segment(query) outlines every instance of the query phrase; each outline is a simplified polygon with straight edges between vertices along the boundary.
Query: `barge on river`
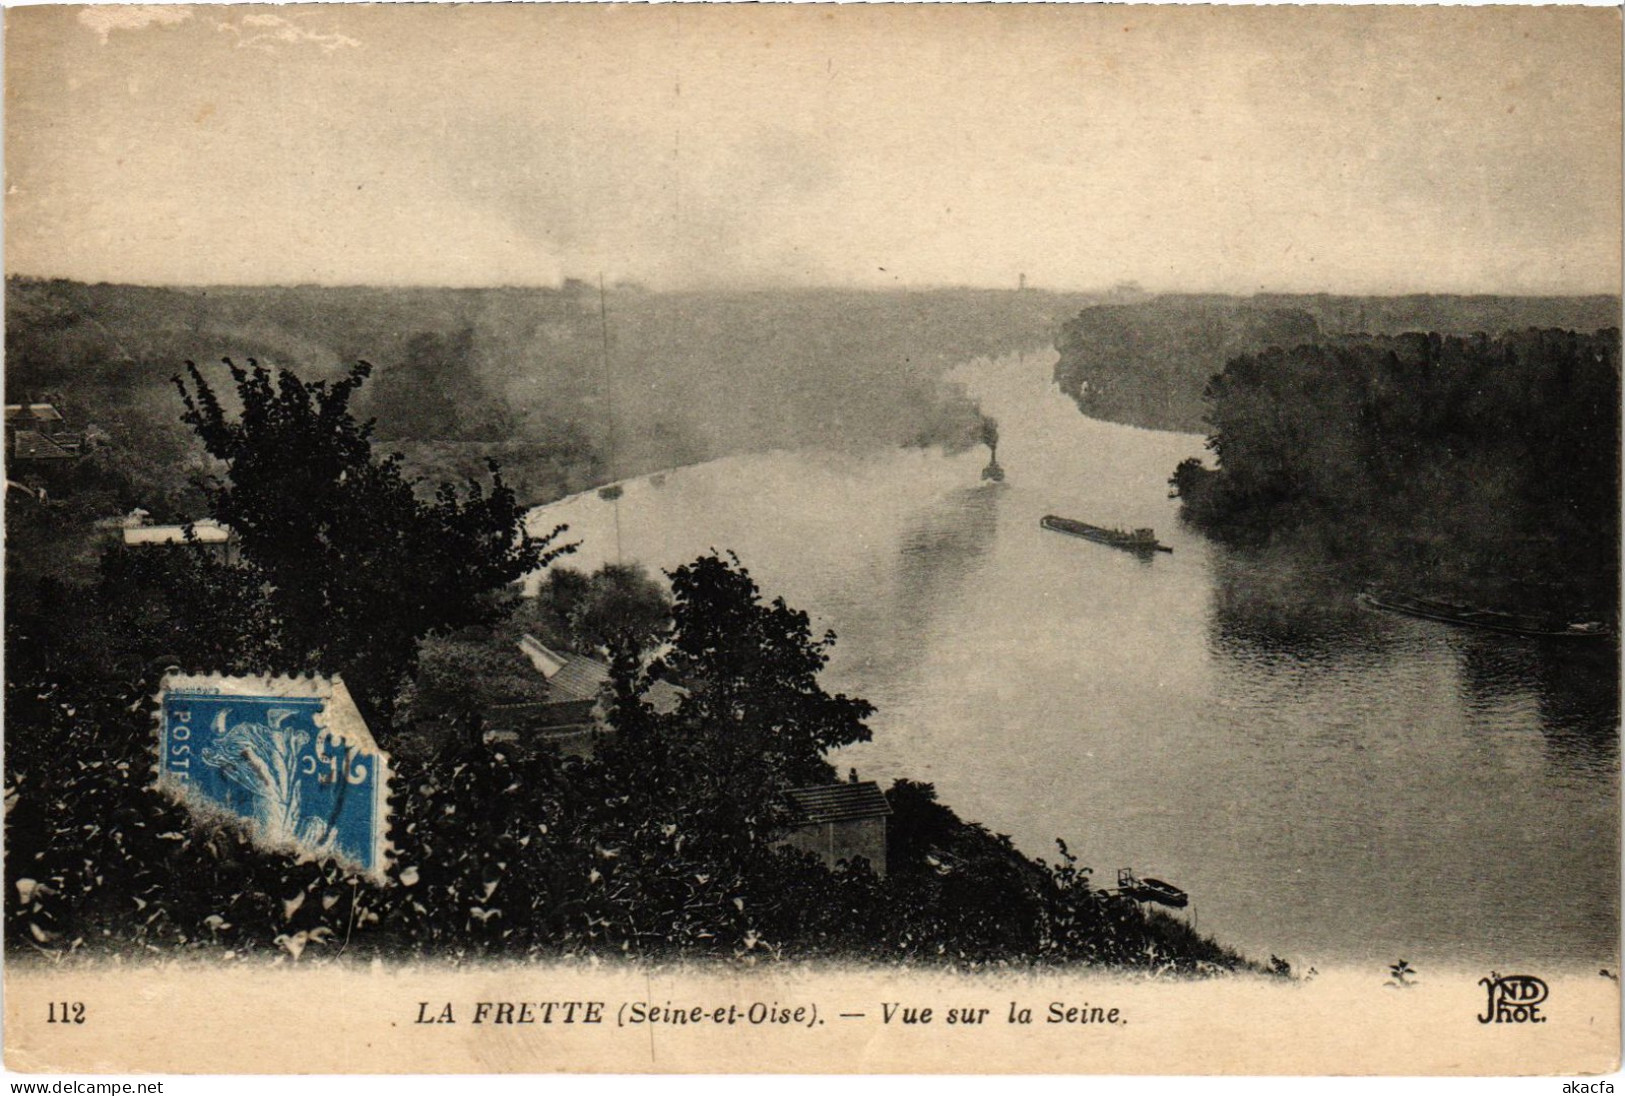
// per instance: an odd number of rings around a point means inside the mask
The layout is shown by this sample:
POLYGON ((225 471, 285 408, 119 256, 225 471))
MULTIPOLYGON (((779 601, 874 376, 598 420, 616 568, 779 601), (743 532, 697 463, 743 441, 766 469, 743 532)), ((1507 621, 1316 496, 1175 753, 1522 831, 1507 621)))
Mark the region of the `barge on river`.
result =
POLYGON ((1138 528, 1131 531, 1101 527, 1054 515, 1047 515, 1039 521, 1042 528, 1128 551, 1144 554, 1159 552, 1171 553, 1174 549, 1158 542, 1151 528, 1138 528))
POLYGON ((1612 630, 1604 623, 1593 621, 1559 623, 1534 617, 1474 607, 1447 601, 1374 590, 1357 594, 1356 601, 1364 607, 1458 626, 1475 628, 1506 634, 1546 639, 1601 640, 1611 638, 1612 630))

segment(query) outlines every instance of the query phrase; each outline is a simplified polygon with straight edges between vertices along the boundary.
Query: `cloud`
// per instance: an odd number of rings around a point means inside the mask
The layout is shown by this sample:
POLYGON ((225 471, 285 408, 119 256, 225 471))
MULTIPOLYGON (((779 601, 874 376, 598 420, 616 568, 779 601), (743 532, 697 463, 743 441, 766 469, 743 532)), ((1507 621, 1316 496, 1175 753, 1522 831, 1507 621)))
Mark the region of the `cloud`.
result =
POLYGON ((301 26, 291 20, 275 14, 246 14, 237 23, 223 22, 217 24, 217 30, 237 36, 237 48, 250 48, 273 53, 279 46, 306 43, 317 46, 329 53, 342 48, 358 48, 361 44, 357 39, 338 33, 323 34, 301 26))
POLYGON ((153 25, 174 25, 191 19, 193 12, 188 8, 133 5, 95 5, 82 8, 76 17, 80 24, 95 32, 103 45, 107 44, 110 32, 114 30, 138 30, 153 25))

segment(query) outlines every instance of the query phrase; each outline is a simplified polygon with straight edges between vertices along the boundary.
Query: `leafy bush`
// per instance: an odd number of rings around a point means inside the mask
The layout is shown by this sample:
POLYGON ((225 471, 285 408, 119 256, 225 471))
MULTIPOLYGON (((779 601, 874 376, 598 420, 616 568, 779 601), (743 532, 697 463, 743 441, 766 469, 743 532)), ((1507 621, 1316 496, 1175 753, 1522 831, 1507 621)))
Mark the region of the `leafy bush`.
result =
POLYGON ((1246 964, 1172 920, 1144 916, 1133 903, 1097 891, 1064 846, 1056 866, 1025 858, 1007 839, 960 820, 926 784, 895 783, 886 879, 860 864, 829 868, 780 842, 788 822, 777 790, 823 763, 820 744, 857 733, 867 704, 825 695, 812 678, 832 637, 811 640, 804 616, 778 602, 762 604, 748 574, 731 561, 706 556, 678 573, 673 630, 691 685, 730 666, 740 675, 665 717, 655 714, 636 693, 650 678, 630 659, 617 666, 616 729, 593 759, 562 758, 547 749, 517 753, 456 737, 431 757, 396 759, 391 884, 382 888, 340 867, 258 850, 234 827, 200 823, 152 790, 152 676, 120 686, 105 678, 11 677, 7 683, 7 725, 27 728, 7 755, 7 942, 19 951, 204 952, 217 957, 356 955, 458 959, 480 956, 714 957, 749 962, 818 956, 978 967, 1083 962, 1205 973, 1246 964), (724 696, 753 709, 723 729, 706 730, 724 696), (730 765, 709 764, 710 750, 730 742, 739 754, 730 765), (774 744, 746 765, 751 738, 774 744))

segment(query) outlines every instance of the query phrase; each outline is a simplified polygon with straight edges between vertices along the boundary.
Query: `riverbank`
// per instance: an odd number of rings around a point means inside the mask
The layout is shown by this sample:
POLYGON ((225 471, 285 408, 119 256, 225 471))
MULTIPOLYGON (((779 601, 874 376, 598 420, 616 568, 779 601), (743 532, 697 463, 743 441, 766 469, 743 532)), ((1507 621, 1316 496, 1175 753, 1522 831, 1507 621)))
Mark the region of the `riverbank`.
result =
MULTIPOLYGON (((1481 924, 1482 937, 1552 966, 1610 957, 1617 925, 1617 690, 1607 662, 1359 609, 1336 561, 1217 544, 1181 522, 1165 481, 1181 459, 1202 453, 1203 438, 1089 420, 1050 381, 1054 352, 967 363, 949 374, 1000 421, 1003 485, 980 483, 985 456, 895 452, 858 460, 808 451, 735 457, 675 472, 658 488, 631 483, 619 501, 622 553, 654 569, 674 566, 715 544, 732 545, 759 580, 841 636, 824 679, 830 688, 873 700, 875 741, 841 749, 834 763, 886 784, 900 776, 932 783, 962 817, 987 822, 1029 855, 1049 857, 1062 836, 1108 884, 1121 866, 1188 890, 1199 929, 1259 959, 1277 953, 1299 969, 1357 962, 1495 962, 1497 952, 1462 940, 1461 923, 1481 924), (1150 561, 1041 530, 1046 512, 1127 527, 1150 525, 1176 552, 1150 561), (1539 837, 1555 828, 1591 836, 1555 848, 1539 837)), ((592 493, 532 513, 533 528, 567 521, 582 546, 570 565, 589 569, 615 557, 614 507, 592 493)))
POLYGON ((1235 358, 1208 388, 1215 469, 1189 459, 1171 472, 1183 519, 1207 534, 1234 545, 1278 547, 1337 563, 1351 581, 1540 618, 1616 622, 1619 591, 1619 332, 1584 335, 1553 330, 1524 332, 1499 339, 1412 335, 1269 351, 1235 358))

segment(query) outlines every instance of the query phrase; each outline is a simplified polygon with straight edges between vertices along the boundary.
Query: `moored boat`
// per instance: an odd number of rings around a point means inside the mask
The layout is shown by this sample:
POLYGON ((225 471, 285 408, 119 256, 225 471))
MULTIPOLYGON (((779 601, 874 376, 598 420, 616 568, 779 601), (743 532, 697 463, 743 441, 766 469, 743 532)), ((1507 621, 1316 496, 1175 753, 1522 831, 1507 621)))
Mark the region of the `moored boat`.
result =
POLYGON ((1189 903, 1189 896, 1185 891, 1167 882, 1151 877, 1140 878, 1135 876, 1132 869, 1118 869, 1118 894, 1138 902, 1153 902, 1173 908, 1185 908, 1189 903))
POLYGON ((1047 515, 1040 520, 1041 528, 1078 537, 1109 546, 1139 553, 1164 552, 1171 553, 1173 549, 1158 542, 1152 529, 1143 527, 1128 531, 1112 528, 1101 527, 1054 515, 1047 515))
POLYGON ((1591 621, 1556 622, 1536 617, 1480 608, 1449 601, 1407 595, 1384 591, 1369 590, 1356 595, 1356 602, 1365 607, 1458 626, 1475 628, 1506 634, 1547 639, 1593 640, 1612 638, 1613 632, 1604 622, 1591 621))

